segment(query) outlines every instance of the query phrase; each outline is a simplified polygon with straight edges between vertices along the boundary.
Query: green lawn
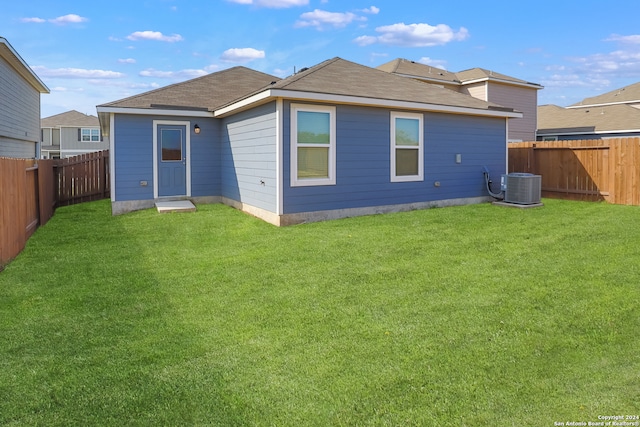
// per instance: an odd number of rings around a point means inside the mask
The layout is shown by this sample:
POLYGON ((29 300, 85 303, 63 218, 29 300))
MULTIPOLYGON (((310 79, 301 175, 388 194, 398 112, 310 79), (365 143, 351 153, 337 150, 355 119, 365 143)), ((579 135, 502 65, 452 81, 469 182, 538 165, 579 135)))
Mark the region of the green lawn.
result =
POLYGON ((175 426, 179 425, 258 426, 550 426, 557 422, 598 421, 598 415, 640 414, 640 207, 549 200, 542 208, 521 210, 485 204, 364 217, 278 228, 223 205, 199 205, 197 213, 159 214, 151 209, 112 218, 107 200, 58 209, 53 219, 30 239, 24 252, 0 273, 0 425, 19 426, 175 426))

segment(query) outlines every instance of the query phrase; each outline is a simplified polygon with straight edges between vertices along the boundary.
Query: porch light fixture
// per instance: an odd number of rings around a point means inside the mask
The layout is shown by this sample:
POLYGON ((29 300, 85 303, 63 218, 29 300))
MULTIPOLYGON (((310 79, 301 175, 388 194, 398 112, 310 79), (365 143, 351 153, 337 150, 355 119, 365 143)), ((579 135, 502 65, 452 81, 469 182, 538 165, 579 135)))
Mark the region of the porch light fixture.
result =
POLYGON ((195 124, 194 127, 194 133, 196 134, 200 134, 201 129, 200 128, 198 124, 195 124))

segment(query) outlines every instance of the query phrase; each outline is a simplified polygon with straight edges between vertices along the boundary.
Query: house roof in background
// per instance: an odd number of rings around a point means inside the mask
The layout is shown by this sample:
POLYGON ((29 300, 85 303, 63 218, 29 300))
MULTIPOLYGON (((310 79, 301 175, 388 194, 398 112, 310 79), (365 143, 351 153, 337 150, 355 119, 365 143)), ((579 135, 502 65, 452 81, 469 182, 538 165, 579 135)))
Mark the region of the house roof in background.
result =
POLYGON ((478 81, 492 81, 511 84, 526 86, 538 89, 543 88, 538 84, 529 82, 503 74, 481 68, 475 68, 458 72, 451 72, 406 59, 398 58, 384 64, 380 65, 377 69, 406 77, 411 77, 416 78, 434 83, 459 85, 458 86, 478 81))
POLYGON ((212 111, 243 96, 267 85, 274 81, 279 81, 278 77, 273 76, 244 67, 238 66, 179 83, 174 84, 120 100, 100 105, 97 107, 113 107, 146 109, 150 108, 180 110, 195 110, 212 111))
POLYGON ((41 119, 41 128, 68 127, 95 127, 99 126, 99 122, 98 117, 81 113, 75 110, 65 112, 41 119))
POLYGON ((33 87, 41 93, 50 93, 49 89, 21 57, 6 39, 0 36, 0 56, 20 75, 33 87))
POLYGON ((631 131, 640 131, 640 110, 629 105, 619 104, 613 105, 584 108, 565 108, 554 105, 544 105, 538 107, 538 135, 549 135, 579 133, 597 133, 631 131))
POLYGON ((449 83, 459 85, 460 81, 456 75, 456 74, 448 71, 412 61, 406 59, 398 58, 381 65, 376 69, 394 74, 426 80, 433 80, 439 82, 449 83))
POLYGON ((619 103, 640 104, 640 82, 617 89, 598 96, 590 97, 570 106, 569 108, 585 107, 587 106, 609 104, 619 103))
POLYGON ((476 81, 493 81, 518 85, 527 86, 532 86, 538 89, 542 89, 541 85, 512 77, 504 74, 498 73, 494 71, 481 68, 475 68, 467 70, 455 73, 459 80, 464 84, 476 81))

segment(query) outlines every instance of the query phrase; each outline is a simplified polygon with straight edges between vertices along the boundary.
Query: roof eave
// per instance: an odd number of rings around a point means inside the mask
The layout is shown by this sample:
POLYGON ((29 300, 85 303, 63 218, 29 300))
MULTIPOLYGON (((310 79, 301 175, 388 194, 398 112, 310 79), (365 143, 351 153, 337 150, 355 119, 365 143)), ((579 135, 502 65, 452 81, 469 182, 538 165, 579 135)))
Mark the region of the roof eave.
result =
POLYGON ((96 107, 101 130, 104 136, 108 136, 110 127, 110 114, 140 115, 176 116, 180 117, 205 117, 209 118, 213 117, 213 112, 201 110, 169 109, 130 107, 121 107, 106 105, 101 105, 96 107))
POLYGON ((561 136, 580 135, 591 134, 595 135, 606 134, 612 134, 635 133, 640 133, 640 129, 616 130, 608 130, 604 129, 589 131, 569 131, 570 127, 565 129, 559 129, 558 133, 553 131, 556 129, 540 129, 536 131, 536 135, 541 136, 561 136))
POLYGON ((461 81, 462 86, 471 84, 487 82, 491 82, 516 86, 539 90, 543 89, 544 87, 540 85, 535 83, 523 82, 519 82, 502 79, 498 79, 494 77, 484 77, 465 81, 461 81))
POLYGON ((39 92, 47 94, 51 92, 49 89, 28 65, 5 38, 0 37, 0 45, 5 47, 7 49, 0 49, 0 55, 27 81, 39 92))
POLYGON ((444 105, 387 99, 373 98, 345 95, 340 95, 279 89, 269 89, 250 97, 233 103, 214 111, 214 117, 224 117, 265 103, 278 98, 284 98, 292 100, 302 101, 325 102, 339 104, 362 105, 366 106, 392 108, 461 114, 506 118, 522 118, 523 114, 516 111, 508 111, 444 105))

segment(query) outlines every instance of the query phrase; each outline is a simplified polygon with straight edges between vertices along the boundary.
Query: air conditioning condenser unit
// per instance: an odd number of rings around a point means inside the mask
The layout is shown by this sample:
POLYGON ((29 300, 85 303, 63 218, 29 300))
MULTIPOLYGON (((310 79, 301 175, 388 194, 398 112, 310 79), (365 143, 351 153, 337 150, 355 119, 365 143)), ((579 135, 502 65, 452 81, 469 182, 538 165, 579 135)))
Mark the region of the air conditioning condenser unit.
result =
POLYGON ((541 200, 541 176, 528 173, 509 173, 501 176, 501 188, 504 193, 504 202, 519 204, 538 204, 541 200))

